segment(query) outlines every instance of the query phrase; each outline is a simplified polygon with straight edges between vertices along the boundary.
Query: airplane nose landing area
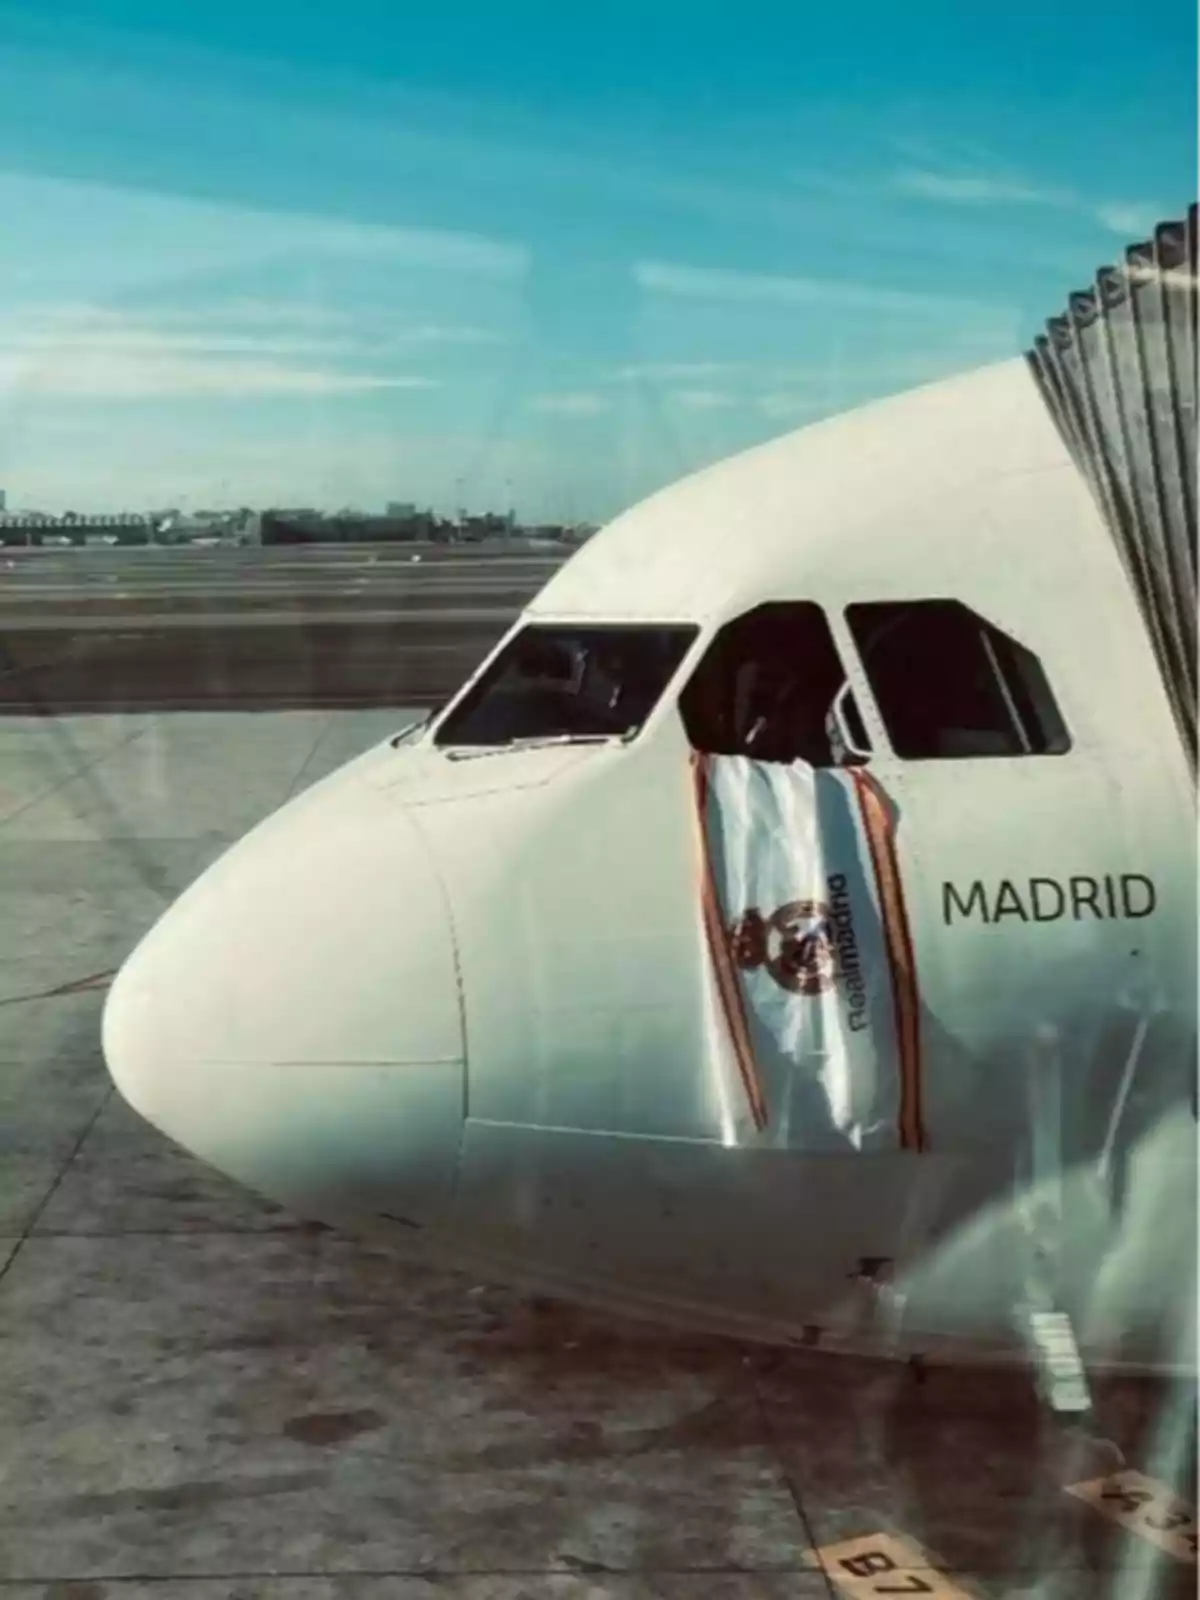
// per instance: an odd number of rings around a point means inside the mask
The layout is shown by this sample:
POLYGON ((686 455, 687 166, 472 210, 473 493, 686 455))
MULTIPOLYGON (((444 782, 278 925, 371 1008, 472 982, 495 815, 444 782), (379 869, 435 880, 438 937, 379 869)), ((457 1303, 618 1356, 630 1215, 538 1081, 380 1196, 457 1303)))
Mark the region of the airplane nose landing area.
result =
POLYGON ((358 786, 315 807, 286 808, 228 853, 183 896, 131 955, 112 986, 103 1017, 103 1046, 110 1073, 125 1099, 149 1122, 212 1165, 304 1214, 336 1223, 384 1211, 412 1221, 426 1220, 453 1182, 464 1115, 465 1071, 461 1009, 449 909, 440 881, 414 824, 398 806, 358 786))

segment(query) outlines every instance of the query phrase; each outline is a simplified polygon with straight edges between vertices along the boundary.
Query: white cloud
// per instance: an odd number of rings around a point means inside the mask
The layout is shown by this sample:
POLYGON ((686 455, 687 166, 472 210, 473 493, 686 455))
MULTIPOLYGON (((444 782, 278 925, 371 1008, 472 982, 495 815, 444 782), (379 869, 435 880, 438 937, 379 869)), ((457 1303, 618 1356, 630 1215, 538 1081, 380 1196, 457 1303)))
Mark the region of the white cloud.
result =
POLYGON ((1070 191, 1041 187, 1002 176, 983 173, 953 174, 921 169, 905 169, 895 175, 895 187, 903 192, 929 199, 954 204, 981 205, 1018 203, 1022 204, 1071 206, 1074 201, 1070 191))
POLYGON ((1082 214, 1130 242, 1136 237, 1149 234, 1167 212, 1152 203, 1111 199, 1093 200, 1069 188, 1037 184, 1011 175, 981 170, 955 173, 926 168, 907 168, 895 173, 892 186, 901 192, 939 203, 974 206, 1023 205, 1047 207, 1082 214))
POLYGON ((245 334, 215 329, 210 332, 181 332, 161 330, 146 326, 112 324, 108 326, 25 327, 8 335, 0 325, 0 357, 28 356, 32 365, 45 361, 59 367, 77 361, 140 356, 163 360, 172 357, 214 358, 228 355, 281 358, 338 352, 346 347, 343 341, 324 339, 245 334))
POLYGON ((507 343, 511 335, 500 331, 468 326, 453 326, 428 324, 396 329, 394 335, 398 340, 426 344, 464 344, 469 345, 507 343))
POLYGON ((609 403, 605 397, 589 392, 569 392, 536 396, 530 403, 532 409, 540 413, 572 418, 582 418, 595 416, 607 410, 609 403))
MULTIPOLYGON (((156 306, 150 315, 157 324, 207 325, 273 327, 279 325, 300 328, 323 327, 341 327, 357 319, 358 312, 314 300, 262 299, 237 297, 225 300, 184 306, 156 306)), ((132 313, 111 311, 106 308, 85 308, 97 316, 118 316, 126 321, 132 313)))
POLYGON ((108 401, 202 397, 230 400, 252 397, 348 394, 384 390, 425 389, 438 387, 433 379, 411 374, 359 373, 263 359, 222 358, 127 349, 71 351, 68 358, 32 361, 25 355, 0 352, 0 394, 23 402, 35 397, 62 399, 108 401))
POLYGON ((612 375, 613 379, 621 381, 670 381, 709 377, 735 369, 736 363, 713 361, 650 362, 628 365, 618 369, 612 375))
POLYGON ((47 309, 0 326, 0 391, 25 400, 37 396, 61 399, 128 400, 204 397, 219 399, 350 394, 392 389, 426 389, 438 386, 431 377, 382 369, 378 342, 373 348, 372 370, 361 371, 338 358, 355 349, 354 343, 276 328, 273 332, 255 333, 210 320, 185 319, 185 327, 159 326, 156 313, 127 314, 104 308, 82 306, 55 313, 47 309))
POLYGON ((69 353, 108 350, 273 356, 325 355, 365 348, 378 352, 382 347, 484 345, 506 342, 507 334, 471 325, 419 323, 402 314, 379 307, 361 305, 353 309, 301 304, 234 303, 132 310, 84 304, 27 308, 8 325, 0 317, 0 350, 55 351, 65 359, 69 353))
POLYGON ((1149 204, 1134 202, 1108 201, 1102 203, 1095 208, 1096 219, 1111 231, 1131 243, 1143 237, 1151 236, 1157 223, 1166 219, 1169 213, 1165 210, 1149 204))
POLYGON ((508 342, 512 335, 508 331, 469 323, 443 323, 415 321, 406 313, 377 304, 358 303, 353 306, 338 306, 316 301, 271 301, 233 300, 187 307, 156 309, 149 314, 154 324, 211 327, 283 328, 300 331, 321 329, 344 336, 368 338, 373 342, 385 337, 389 342, 431 345, 484 345, 508 342))
POLYGON ((168 360, 130 355, 37 367, 0 355, 0 393, 16 393, 26 400, 34 395, 62 399, 119 400, 161 399, 200 396, 230 400, 251 397, 349 394, 390 389, 426 389, 438 386, 428 378, 405 375, 367 375, 298 367, 271 361, 212 361, 201 358, 168 360))
POLYGON ((721 409, 736 404, 735 397, 726 392, 712 389, 686 389, 673 391, 670 396, 674 402, 687 409, 700 411, 721 409))
POLYGON ((997 307, 980 301, 878 285, 800 276, 781 276, 663 262, 649 261, 635 264, 634 273, 638 285, 649 292, 684 298, 786 306, 807 305, 903 314, 993 310, 997 307))
POLYGON ((318 215, 209 202, 177 196, 0 171, 0 218, 20 218, 19 249, 0 258, 0 293, 13 286, 53 285, 52 292, 65 299, 73 294, 110 296, 181 281, 194 285, 209 275, 283 268, 290 272, 311 268, 323 274, 351 268, 383 267, 401 274, 414 270, 516 283, 524 276, 529 258, 525 248, 478 234, 341 220, 318 215))

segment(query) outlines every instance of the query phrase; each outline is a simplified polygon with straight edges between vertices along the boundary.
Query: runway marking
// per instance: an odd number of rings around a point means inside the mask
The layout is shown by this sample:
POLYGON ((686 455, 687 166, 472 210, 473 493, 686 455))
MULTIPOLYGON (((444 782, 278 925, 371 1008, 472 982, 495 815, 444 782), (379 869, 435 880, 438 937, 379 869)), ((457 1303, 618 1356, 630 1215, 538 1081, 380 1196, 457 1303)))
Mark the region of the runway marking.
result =
POLYGON ((883 1595, 923 1595, 938 1600, 972 1600, 971 1596, 934 1567, 928 1555, 915 1541, 892 1534, 881 1533, 866 1535, 817 1548, 814 1553, 829 1577, 844 1593, 858 1600, 883 1595))
POLYGON ((517 602, 504 607, 316 609, 220 611, 189 610, 154 613, 69 613, 61 616, 44 612, 33 616, 4 615, 3 624, 6 633, 114 633, 133 626, 159 634, 183 630, 216 629, 224 631, 258 628, 305 628, 315 631, 325 627, 377 627, 381 626, 438 627, 453 625, 511 624, 520 615, 521 607, 517 602))
POLYGON ((77 979, 67 981, 45 990, 9 996, 0 1000, 0 1007, 40 1000, 65 997, 74 994, 104 989, 110 985, 118 969, 110 969, 77 979))
POLYGON ((1166 1485, 1135 1470, 1125 1471, 1067 1486, 1065 1492, 1081 1500, 1106 1517, 1152 1543, 1179 1561, 1193 1565, 1197 1562, 1197 1521, 1195 1512, 1166 1485))

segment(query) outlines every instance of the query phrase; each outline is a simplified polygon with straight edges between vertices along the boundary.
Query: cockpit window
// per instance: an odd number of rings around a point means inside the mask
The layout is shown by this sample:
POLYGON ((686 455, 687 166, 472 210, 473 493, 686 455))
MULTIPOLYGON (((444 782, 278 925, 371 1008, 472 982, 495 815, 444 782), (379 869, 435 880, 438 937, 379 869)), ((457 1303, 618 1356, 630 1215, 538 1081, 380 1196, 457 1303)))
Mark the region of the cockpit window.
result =
POLYGON ((846 673, 823 610, 812 601, 763 604, 722 627, 680 697, 680 710, 690 742, 697 749, 708 753, 742 755, 764 761, 830 766, 846 760, 850 743, 860 752, 867 748, 867 737, 852 696, 846 688, 846 673), (835 700, 849 739, 839 743, 835 700))
POLYGON ((496 746, 527 740, 632 736, 642 727, 699 630, 687 625, 546 625, 532 625, 513 638, 437 729, 434 742, 440 746, 496 746))
POLYGON ((1070 748, 1070 737, 1041 663, 1032 652, 959 601, 924 599, 907 602, 850 605, 845 613, 895 754, 913 760, 1061 754, 1070 748))

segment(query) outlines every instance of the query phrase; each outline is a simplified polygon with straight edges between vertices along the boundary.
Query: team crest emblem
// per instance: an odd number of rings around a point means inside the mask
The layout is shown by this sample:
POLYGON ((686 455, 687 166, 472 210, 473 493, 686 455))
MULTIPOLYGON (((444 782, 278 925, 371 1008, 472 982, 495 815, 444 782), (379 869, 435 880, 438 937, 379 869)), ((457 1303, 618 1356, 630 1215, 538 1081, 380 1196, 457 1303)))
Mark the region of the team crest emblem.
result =
POLYGON ((730 946, 734 961, 744 972, 765 969, 779 986, 794 994, 815 995, 833 987, 837 977, 837 953, 830 922, 829 908, 823 901, 800 900, 783 904, 766 918, 757 908, 748 909, 730 929, 730 946))

